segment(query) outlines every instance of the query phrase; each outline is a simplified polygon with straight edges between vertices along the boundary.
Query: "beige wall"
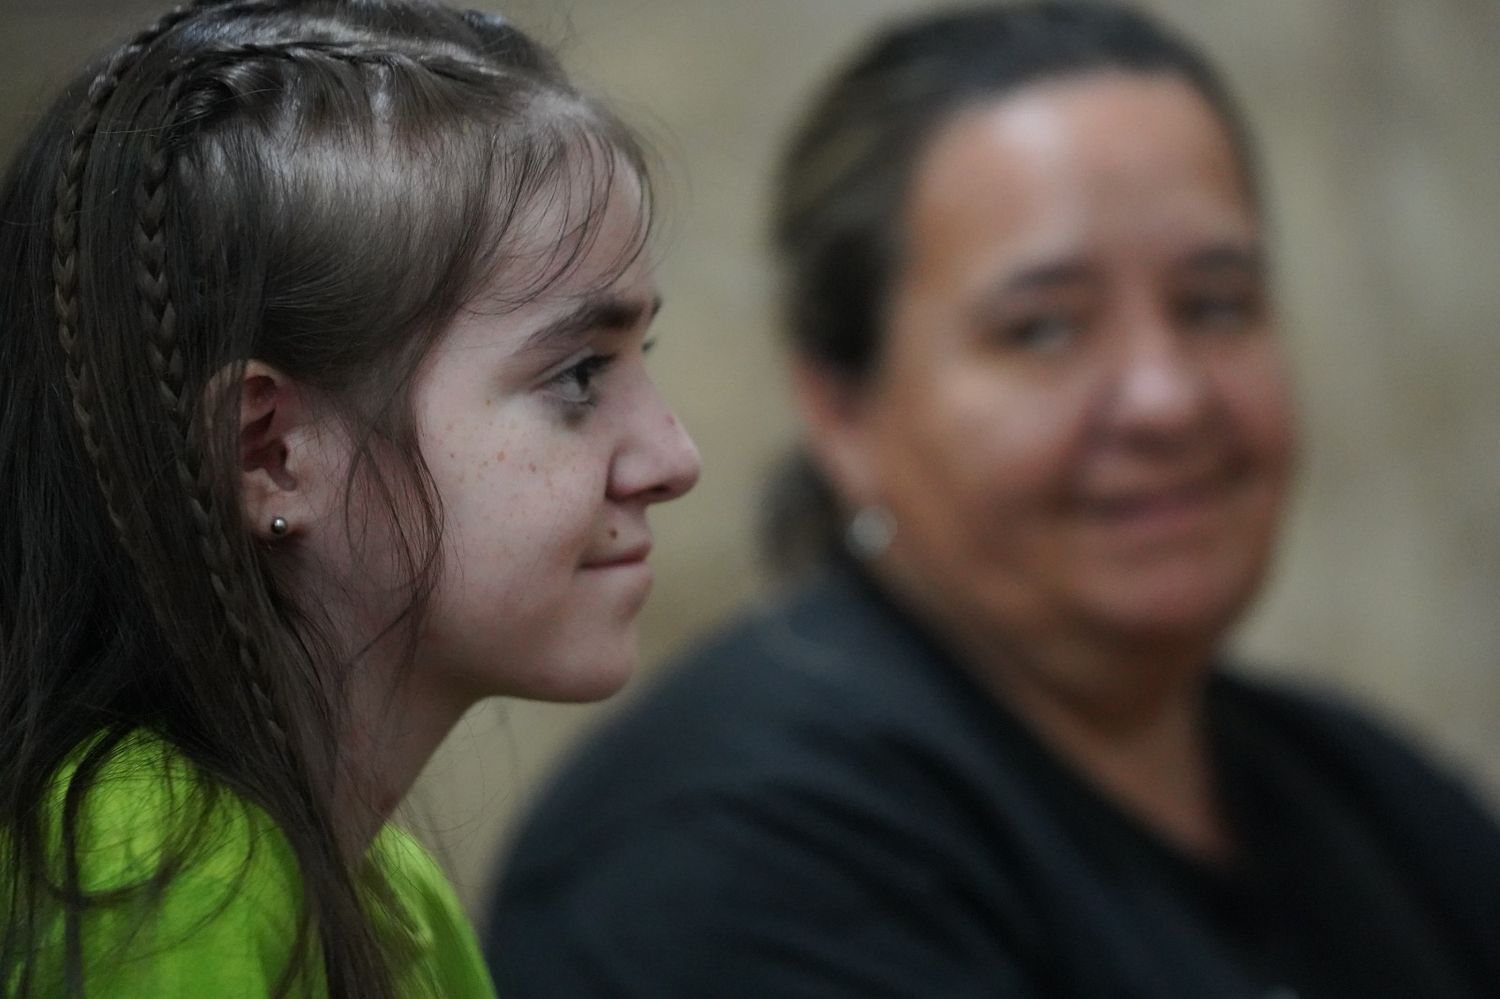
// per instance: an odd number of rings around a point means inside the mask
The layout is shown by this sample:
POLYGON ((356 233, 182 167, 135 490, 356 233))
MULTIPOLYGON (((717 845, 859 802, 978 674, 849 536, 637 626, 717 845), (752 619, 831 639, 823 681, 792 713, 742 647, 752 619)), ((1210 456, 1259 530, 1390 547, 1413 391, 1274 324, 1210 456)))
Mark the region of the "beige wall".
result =
MULTIPOLYGON (((1302 484, 1278 575, 1242 643, 1274 670, 1340 685, 1402 721, 1500 800, 1500 249, 1500 4, 1490 0, 1154 0, 1148 3, 1200 39, 1221 59, 1261 133, 1270 180, 1287 335, 1300 371, 1308 447, 1302 484)), ((658 587, 643 622, 644 674, 674 647, 759 591, 751 540, 758 481, 793 432, 777 367, 761 232, 767 170, 787 122, 812 83, 866 27, 889 15, 933 6, 910 0, 530 0, 508 6, 516 19, 562 47, 570 67, 645 130, 666 161, 667 218, 660 276, 669 303, 659 322, 658 377, 704 451, 704 477, 695 494, 656 513, 658 587)), ((466 896, 481 897, 488 856, 557 753, 607 708, 511 704, 486 705, 472 713, 428 770, 415 819, 445 846, 466 896)), ((43 95, 81 54, 141 19, 156 4, 0 0, 0 146, 9 150, 43 95)))

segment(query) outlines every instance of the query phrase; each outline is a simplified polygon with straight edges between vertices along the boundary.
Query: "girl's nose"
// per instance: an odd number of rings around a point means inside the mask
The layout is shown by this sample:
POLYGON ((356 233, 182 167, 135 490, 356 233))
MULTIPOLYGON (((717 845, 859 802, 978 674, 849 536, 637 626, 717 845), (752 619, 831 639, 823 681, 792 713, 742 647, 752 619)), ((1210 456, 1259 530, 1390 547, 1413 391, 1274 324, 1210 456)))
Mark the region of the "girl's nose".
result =
POLYGON ((681 496, 690 490, 698 480, 701 467, 699 452, 691 438, 670 408, 662 401, 653 387, 654 405, 641 415, 639 424, 627 446, 618 454, 611 470, 609 495, 614 499, 642 499, 649 503, 665 502, 681 496))

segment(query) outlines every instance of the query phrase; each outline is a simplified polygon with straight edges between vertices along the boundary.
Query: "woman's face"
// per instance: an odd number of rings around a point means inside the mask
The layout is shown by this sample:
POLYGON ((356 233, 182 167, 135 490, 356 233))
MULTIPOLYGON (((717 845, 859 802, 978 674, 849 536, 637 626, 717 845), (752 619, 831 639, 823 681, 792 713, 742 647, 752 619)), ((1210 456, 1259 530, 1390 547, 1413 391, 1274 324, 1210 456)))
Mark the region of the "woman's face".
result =
POLYGON ((939 132, 919 164, 907 206, 905 254, 890 297, 883 359, 852 405, 842 431, 846 495, 860 503, 881 502, 893 513, 898 528, 884 565, 900 585, 942 615, 1021 638, 1063 633, 1132 640, 1216 637, 1250 597, 1267 561, 1294 451, 1292 403, 1268 298, 1260 223, 1227 133, 1208 106, 1189 86, 1167 77, 1104 75, 1035 86, 962 115, 939 132))
MULTIPOLYGON (((475 696, 498 694, 556 700, 587 700, 611 694, 627 679, 635 660, 634 622, 652 583, 647 507, 684 494, 698 478, 699 460, 693 444, 645 370, 646 335, 659 301, 644 252, 633 256, 642 205, 635 185, 618 182, 595 237, 575 266, 536 300, 518 309, 504 308, 482 296, 465 309, 440 340, 416 383, 414 401, 422 448, 445 515, 443 574, 420 637, 417 661, 423 678, 475 696)), ((565 199, 555 199, 533 230, 558 233, 564 221, 548 217, 565 199)), ((547 266, 550 247, 540 247, 535 266, 547 266)))

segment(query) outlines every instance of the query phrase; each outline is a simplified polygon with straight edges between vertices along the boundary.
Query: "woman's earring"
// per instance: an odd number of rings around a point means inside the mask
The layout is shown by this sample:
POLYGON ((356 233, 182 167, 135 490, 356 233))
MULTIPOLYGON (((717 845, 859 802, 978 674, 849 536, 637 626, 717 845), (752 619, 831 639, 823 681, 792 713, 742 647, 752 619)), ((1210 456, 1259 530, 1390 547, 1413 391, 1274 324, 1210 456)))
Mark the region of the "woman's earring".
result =
POLYGON ((894 518, 887 508, 877 505, 869 505, 859 509, 846 525, 845 542, 852 554, 865 561, 872 560, 884 554, 889 547, 895 535, 896 525, 894 518))
POLYGON ((283 537, 289 532, 289 525, 286 519, 277 515, 271 520, 270 527, 271 534, 276 537, 283 537))

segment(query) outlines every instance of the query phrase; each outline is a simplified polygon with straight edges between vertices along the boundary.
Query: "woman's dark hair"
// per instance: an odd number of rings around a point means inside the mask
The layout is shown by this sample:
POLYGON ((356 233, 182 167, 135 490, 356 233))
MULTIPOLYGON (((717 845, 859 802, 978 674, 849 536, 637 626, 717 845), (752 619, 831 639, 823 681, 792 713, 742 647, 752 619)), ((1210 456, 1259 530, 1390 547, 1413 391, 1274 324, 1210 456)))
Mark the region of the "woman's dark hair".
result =
MULTIPOLYGON (((1111 72, 1170 76, 1186 82, 1208 102, 1229 131, 1253 195, 1255 185, 1252 147, 1243 119, 1218 74, 1198 50, 1141 12, 1114 3, 1048 2, 993 4, 938 13, 899 23, 876 36, 821 89, 788 145, 774 190, 771 239, 780 275, 782 318, 794 353, 857 385, 880 358, 886 304, 903 252, 903 208, 913 176, 934 136, 962 112, 1043 82, 1111 72)), ((765 545, 772 566, 792 572, 828 558, 839 550, 843 518, 832 491, 800 451, 789 458, 774 480, 766 508, 765 545)))
MULTIPOLYGON (((620 170, 646 184, 643 154, 623 126, 573 90, 550 54, 500 18, 416 0, 245 0, 199 3, 168 13, 74 82, 22 147, 0 190, 0 467, 6 500, 0 555, 0 991, 40 989, 33 965, 47 927, 63 919, 69 991, 83 993, 80 923, 90 909, 117 904, 128 892, 89 893, 79 881, 79 813, 92 781, 133 731, 158 735, 192 762, 206 804, 227 793, 260 809, 283 831, 299 866, 303 915, 283 991, 315 960, 332 996, 389 996, 393 981, 368 909, 391 897, 379 871, 351 855, 335 803, 351 654, 340 647, 316 593, 293 590, 296 538, 261 543, 243 521, 239 496, 239 381, 249 359, 270 364, 330 402, 356 446, 346 485, 385 504, 409 582, 403 613, 389 627, 410 650, 439 566, 441 511, 419 448, 408 398, 413 376, 438 334, 477 291, 514 306, 536 297, 585 253, 620 170), (77 764, 60 808, 48 808, 57 774, 77 764), (565 221, 551 233, 530 225, 540 207, 565 221)), ((159 893, 213 817, 207 806, 181 835, 137 893, 159 893)), ((637 246, 646 239, 651 211, 644 206, 637 246)), ((352 541, 364 530, 344 508, 352 541)))

